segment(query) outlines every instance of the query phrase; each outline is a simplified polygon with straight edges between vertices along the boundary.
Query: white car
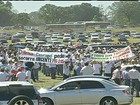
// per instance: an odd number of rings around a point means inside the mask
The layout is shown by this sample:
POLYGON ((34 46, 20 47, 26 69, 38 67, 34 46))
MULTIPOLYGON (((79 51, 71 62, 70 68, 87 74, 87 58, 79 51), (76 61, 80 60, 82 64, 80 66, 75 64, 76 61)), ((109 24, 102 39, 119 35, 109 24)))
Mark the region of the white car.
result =
POLYGON ((33 37, 31 35, 27 35, 26 37, 25 35, 25 39, 26 43, 28 41, 33 41, 33 37))
POLYGON ((133 99, 133 98, 130 92, 130 87, 128 86, 118 85, 112 81, 101 78, 93 78, 90 76, 84 77, 79 77, 75 76, 77 77, 69 78, 51 87, 46 88, 42 88, 38 90, 42 99, 45 104, 50 105, 119 105, 126 104, 128 105, 132 103, 133 99))
POLYGON ((0 82, 0 105, 43 105, 42 100, 39 99, 39 96, 40 98, 38 91, 37 93, 37 89, 34 86, 34 85, 28 82, 16 81, 7 81, 5 82, 0 82))
POLYGON ((91 42, 99 40, 99 33, 91 33, 91 42))
POLYGON ((72 39, 70 34, 64 34, 63 38, 63 42, 67 42, 71 40, 72 39))
POLYGON ((136 32, 133 36, 133 38, 140 38, 140 32, 136 32))
POLYGON ((104 40, 110 41, 111 40, 112 40, 111 34, 105 34, 104 36, 104 40))

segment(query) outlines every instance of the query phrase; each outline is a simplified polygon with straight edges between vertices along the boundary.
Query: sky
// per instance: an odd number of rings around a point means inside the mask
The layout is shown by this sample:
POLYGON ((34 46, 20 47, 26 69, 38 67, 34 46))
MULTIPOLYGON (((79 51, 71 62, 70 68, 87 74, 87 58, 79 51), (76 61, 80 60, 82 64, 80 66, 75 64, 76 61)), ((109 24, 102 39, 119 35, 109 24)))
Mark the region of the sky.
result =
POLYGON ((43 6, 46 4, 52 4, 58 6, 67 7, 65 6, 76 5, 83 3, 90 3, 94 6, 98 7, 99 5, 103 5, 104 10, 105 9, 115 1, 9 1, 11 2, 13 6, 13 10, 17 10, 18 13, 24 12, 28 13, 32 12, 37 11, 43 6))

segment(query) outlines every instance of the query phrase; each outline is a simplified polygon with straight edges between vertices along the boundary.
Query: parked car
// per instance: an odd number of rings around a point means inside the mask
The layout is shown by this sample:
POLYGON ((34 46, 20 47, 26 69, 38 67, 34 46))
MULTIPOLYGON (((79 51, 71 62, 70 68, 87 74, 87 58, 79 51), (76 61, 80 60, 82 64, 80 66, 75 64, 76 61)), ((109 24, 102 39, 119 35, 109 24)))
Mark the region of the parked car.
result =
POLYGON ((38 93, 36 88, 33 86, 34 85, 28 82, 14 81, 8 81, 6 82, 0 82, 0 105, 43 105, 41 100, 40 99, 39 93, 38 93))
POLYGON ((99 41, 99 33, 91 33, 91 42, 95 41, 99 41))
POLYGON ((44 103, 44 104, 51 105, 90 105, 96 104, 97 105, 116 105, 127 104, 131 104, 133 100, 133 98, 131 94, 130 93, 130 87, 128 86, 118 85, 115 83, 111 81, 101 78, 88 78, 84 77, 86 78, 73 78, 69 79, 69 78, 51 87, 46 88, 42 88, 38 90, 42 99, 44 103))
POLYGON ((26 35, 25 38, 26 43, 28 41, 33 41, 33 37, 30 35, 26 35))
POLYGON ((86 34, 79 34, 78 36, 78 40, 77 41, 81 40, 82 42, 86 42, 87 40, 86 41, 87 37, 86 39, 86 34))
POLYGON ((44 34, 39 36, 39 41, 48 41, 46 39, 46 35, 44 34))
POLYGON ((111 34, 105 34, 104 36, 104 40, 109 41, 113 40, 112 39, 112 38, 111 34))
POLYGON ((133 34, 133 38, 140 38, 140 32, 135 32, 137 33, 133 34))
POLYGON ((39 38, 39 33, 34 31, 32 33, 31 31, 31 35, 34 37, 32 38, 39 38))
POLYGON ((123 34, 119 35, 118 36, 118 40, 119 42, 123 41, 127 41, 127 39, 125 35, 123 34))
POLYGON ((18 38, 25 38, 26 34, 23 32, 18 32, 16 33, 17 37, 18 38))
POLYGON ((71 40, 72 39, 70 34, 64 34, 63 38, 63 42, 67 42, 71 40))

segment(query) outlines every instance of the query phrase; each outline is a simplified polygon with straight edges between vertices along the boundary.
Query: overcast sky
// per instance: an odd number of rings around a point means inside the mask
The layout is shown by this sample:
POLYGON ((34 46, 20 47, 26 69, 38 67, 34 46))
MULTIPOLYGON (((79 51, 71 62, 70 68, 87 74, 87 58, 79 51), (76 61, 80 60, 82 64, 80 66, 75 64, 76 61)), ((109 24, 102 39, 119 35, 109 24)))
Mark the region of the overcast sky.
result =
POLYGON ((106 8, 114 2, 115 1, 9 1, 12 3, 13 7, 13 9, 18 11, 18 13, 22 12, 26 12, 29 13, 34 11, 38 11, 40 8, 40 7, 45 5, 46 4, 53 4, 57 6, 61 6, 64 7, 72 5, 75 5, 83 3, 90 3, 94 6, 98 6, 97 7, 100 5, 103 5, 104 9, 106 8))

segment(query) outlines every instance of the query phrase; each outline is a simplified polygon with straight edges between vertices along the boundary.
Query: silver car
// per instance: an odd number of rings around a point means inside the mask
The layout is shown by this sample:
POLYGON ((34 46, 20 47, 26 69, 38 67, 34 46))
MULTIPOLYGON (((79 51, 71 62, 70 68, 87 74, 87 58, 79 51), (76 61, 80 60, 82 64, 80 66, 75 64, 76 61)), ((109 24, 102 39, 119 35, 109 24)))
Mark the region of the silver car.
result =
POLYGON ((51 87, 46 88, 42 88, 38 90, 43 101, 45 105, 121 105, 123 104, 128 105, 132 103, 133 99, 132 95, 130 93, 130 87, 126 86, 122 86, 118 85, 111 81, 101 78, 84 77, 82 78, 75 78, 67 79, 56 85, 51 87))

